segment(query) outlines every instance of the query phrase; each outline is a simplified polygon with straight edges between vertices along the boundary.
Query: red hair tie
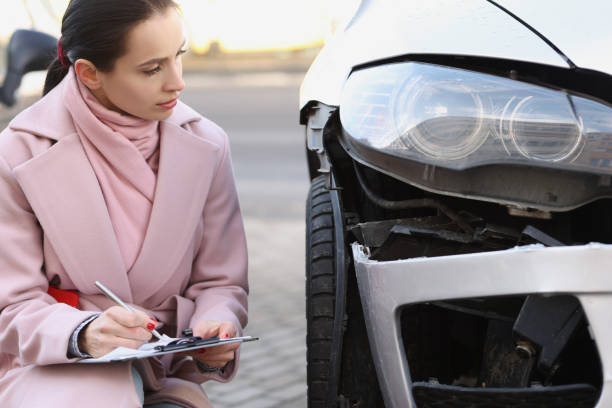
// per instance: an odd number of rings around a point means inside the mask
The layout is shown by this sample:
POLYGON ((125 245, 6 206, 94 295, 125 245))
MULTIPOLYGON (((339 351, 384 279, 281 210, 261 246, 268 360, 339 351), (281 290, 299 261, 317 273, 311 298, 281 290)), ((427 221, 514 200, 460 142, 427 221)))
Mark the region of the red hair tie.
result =
POLYGON ((66 68, 69 68, 70 64, 67 63, 65 57, 63 47, 61 43, 62 38, 60 37, 59 41, 58 39, 57 50, 57 56, 62 66, 66 68))

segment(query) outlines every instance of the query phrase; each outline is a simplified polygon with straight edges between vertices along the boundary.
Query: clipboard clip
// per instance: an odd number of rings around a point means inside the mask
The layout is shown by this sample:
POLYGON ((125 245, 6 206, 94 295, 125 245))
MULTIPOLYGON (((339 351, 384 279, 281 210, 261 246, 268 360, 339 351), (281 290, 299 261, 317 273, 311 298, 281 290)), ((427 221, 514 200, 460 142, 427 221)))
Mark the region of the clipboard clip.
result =
POLYGON ((173 341, 165 345, 161 345, 154 348, 157 351, 169 351, 177 349, 185 349, 187 350, 191 347, 199 346, 204 345, 210 343, 215 343, 219 341, 219 337, 216 336, 207 338, 203 338, 195 336, 188 337, 184 337, 173 341))
POLYGON ((157 351, 169 351, 177 349, 183 349, 188 348, 191 346, 198 346, 210 343, 214 343, 219 341, 219 337, 215 336, 207 338, 202 338, 197 336, 193 336, 193 330, 190 328, 182 330, 182 335, 183 337, 173 341, 165 345, 161 345, 154 348, 157 351))

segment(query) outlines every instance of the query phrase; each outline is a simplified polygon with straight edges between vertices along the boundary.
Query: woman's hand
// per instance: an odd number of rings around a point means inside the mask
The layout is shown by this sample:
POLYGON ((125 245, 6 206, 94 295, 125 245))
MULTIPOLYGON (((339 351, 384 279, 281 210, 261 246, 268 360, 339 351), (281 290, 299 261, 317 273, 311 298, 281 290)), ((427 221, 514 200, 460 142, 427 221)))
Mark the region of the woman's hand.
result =
POLYGON ((121 346, 135 349, 139 347, 150 340, 152 336, 151 331, 158 323, 143 312, 139 311, 133 313, 119 306, 112 306, 87 325, 85 329, 80 332, 78 345, 80 350, 96 358, 108 353, 116 348, 121 346))
MULTIPOLYGON (((231 344, 200 349, 189 353, 193 358, 212 367, 221 368, 231 361, 235 359, 235 350, 239 348, 240 342, 231 344)), ((221 339, 235 337, 237 333, 237 329, 234 324, 228 321, 219 322, 217 321, 204 321, 197 324, 193 329, 193 335, 204 338, 217 336, 221 339)))

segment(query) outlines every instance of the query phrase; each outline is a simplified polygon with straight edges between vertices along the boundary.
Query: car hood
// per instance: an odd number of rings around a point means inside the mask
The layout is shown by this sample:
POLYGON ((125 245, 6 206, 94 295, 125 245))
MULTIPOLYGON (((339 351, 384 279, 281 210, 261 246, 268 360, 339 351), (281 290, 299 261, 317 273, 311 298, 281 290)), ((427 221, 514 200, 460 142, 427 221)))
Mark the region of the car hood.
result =
POLYGON ((608 0, 593 0, 586 2, 575 1, 541 0, 534 1, 520 0, 495 0, 495 2, 536 30, 559 49, 574 64, 579 67, 600 71, 612 75, 612 54, 610 50, 612 35, 610 20, 612 13, 612 3, 608 0))
POLYGON ((353 18, 345 28, 329 39, 311 66, 302 85, 300 95, 300 109, 312 100, 334 106, 338 105, 344 83, 353 67, 365 63, 395 56, 414 54, 435 54, 477 56, 525 61, 567 68, 571 67, 572 62, 581 67, 612 73, 610 57, 597 54, 597 50, 606 50, 605 45, 610 43, 610 31, 602 20, 610 14, 592 10, 612 8, 605 0, 593 0, 587 4, 591 14, 596 14, 597 24, 592 25, 587 17, 589 13, 573 2, 554 2, 550 0, 504 0, 497 2, 501 7, 486 0, 429 0, 425 1, 395 0, 362 0, 360 7, 353 18), (530 29, 528 24, 540 32, 541 36, 530 29))

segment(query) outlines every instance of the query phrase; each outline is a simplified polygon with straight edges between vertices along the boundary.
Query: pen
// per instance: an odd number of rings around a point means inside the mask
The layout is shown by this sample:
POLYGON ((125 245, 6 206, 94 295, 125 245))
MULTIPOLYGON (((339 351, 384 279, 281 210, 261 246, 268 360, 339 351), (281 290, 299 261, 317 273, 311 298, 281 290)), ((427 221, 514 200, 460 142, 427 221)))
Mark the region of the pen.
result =
MULTIPOLYGON (((130 306, 124 302, 109 289, 102 284, 98 281, 95 281, 95 284, 98 289, 110 299, 119 305, 123 307, 133 313, 137 312, 130 306)), ((153 329, 152 334, 161 340, 163 339, 161 335, 156 331, 158 330, 153 329)))

